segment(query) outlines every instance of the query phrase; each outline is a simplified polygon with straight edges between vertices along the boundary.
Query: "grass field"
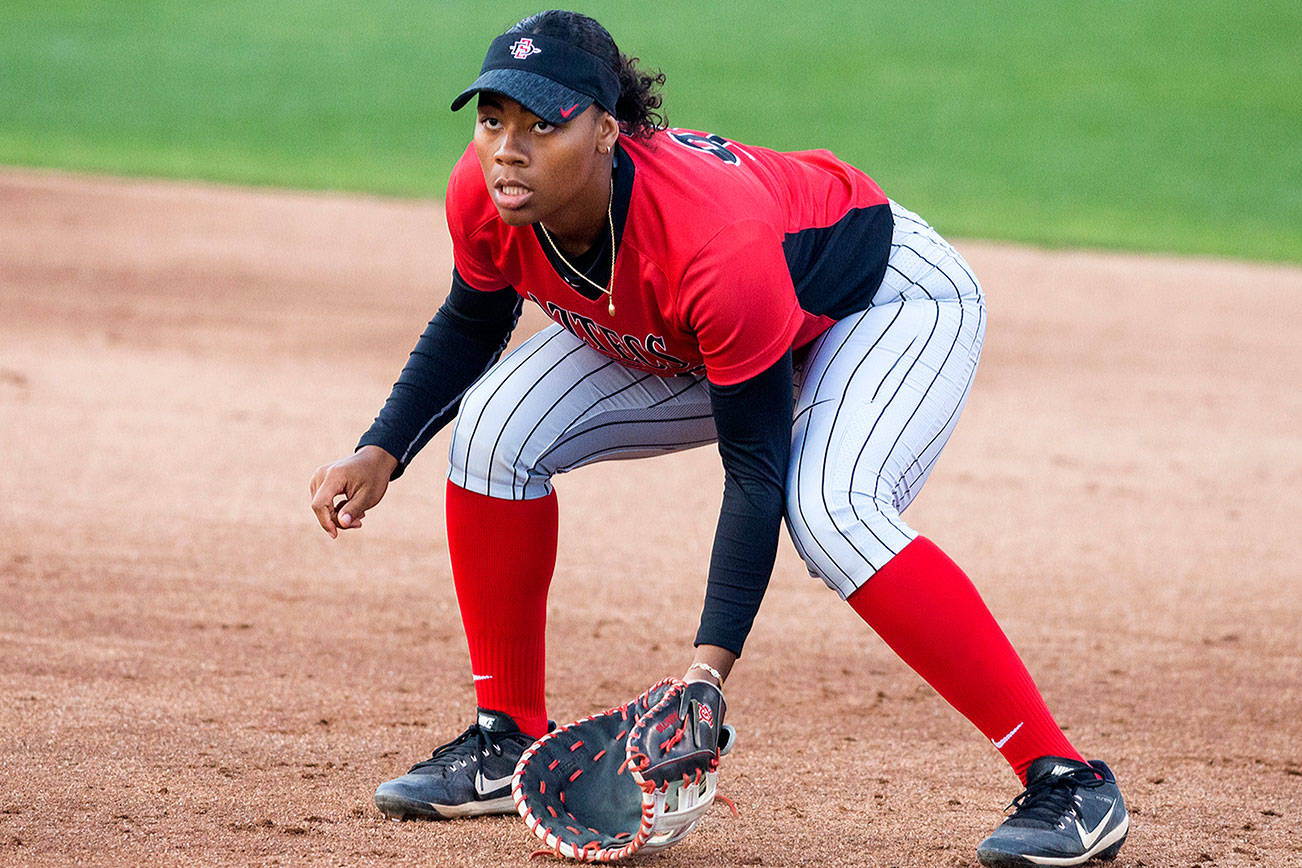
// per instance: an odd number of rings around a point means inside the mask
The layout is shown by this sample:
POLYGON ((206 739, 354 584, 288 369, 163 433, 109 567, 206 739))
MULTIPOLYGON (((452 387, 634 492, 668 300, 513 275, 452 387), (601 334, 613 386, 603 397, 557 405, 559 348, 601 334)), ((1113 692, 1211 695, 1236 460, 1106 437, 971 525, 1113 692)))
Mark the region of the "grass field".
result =
MULTIPOLYGON (((872 173, 894 197, 925 214, 946 233, 1054 245, 1088 245, 1302 262, 1302 4, 1284 1, 1030 3, 1010 0, 900 4, 848 2, 719 4, 708 14, 685 0, 651 4, 585 3, 582 8, 605 22, 625 49, 666 70, 669 121, 779 148, 828 147, 872 173)), ((438 195, 469 133, 469 117, 448 112, 448 101, 476 72, 488 39, 539 4, 501 1, 486 15, 481 4, 414 0, 257 2, 9 0, 0 13, 0 163, 401 195, 438 195)))

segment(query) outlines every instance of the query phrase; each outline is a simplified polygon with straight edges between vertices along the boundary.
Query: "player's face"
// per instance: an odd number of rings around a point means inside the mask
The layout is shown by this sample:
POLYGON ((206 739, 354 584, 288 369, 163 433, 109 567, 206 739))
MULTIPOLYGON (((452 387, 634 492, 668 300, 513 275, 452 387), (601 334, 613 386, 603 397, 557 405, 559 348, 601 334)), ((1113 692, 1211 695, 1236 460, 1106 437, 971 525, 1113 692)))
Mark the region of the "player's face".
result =
POLYGON ((578 238, 589 225, 597 229, 605 221, 610 175, 610 152, 618 135, 618 125, 611 116, 594 105, 564 125, 549 124, 510 98, 485 92, 479 96, 478 113, 473 142, 490 195, 504 223, 517 227, 543 221, 551 231, 578 238))

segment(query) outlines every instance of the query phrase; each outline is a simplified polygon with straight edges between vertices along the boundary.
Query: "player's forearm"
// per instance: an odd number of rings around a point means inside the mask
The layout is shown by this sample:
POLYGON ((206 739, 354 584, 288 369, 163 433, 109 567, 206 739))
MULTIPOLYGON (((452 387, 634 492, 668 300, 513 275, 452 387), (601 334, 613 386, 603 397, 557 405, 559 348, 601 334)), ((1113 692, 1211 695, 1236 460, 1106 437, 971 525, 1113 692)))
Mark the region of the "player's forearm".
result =
POLYGON ((775 497, 767 510, 760 511, 753 500, 735 493, 730 496, 727 487, 716 533, 700 626, 696 636, 696 644, 722 647, 739 656, 764 596, 775 559, 781 519, 781 496, 775 497))
POLYGON ((792 359, 789 351, 764 372, 736 386, 723 387, 711 386, 711 399, 725 473, 725 490, 712 552, 706 598, 695 644, 719 646, 739 656, 765 593, 774 563, 785 501, 784 488, 787 463, 789 459, 792 404, 792 359))

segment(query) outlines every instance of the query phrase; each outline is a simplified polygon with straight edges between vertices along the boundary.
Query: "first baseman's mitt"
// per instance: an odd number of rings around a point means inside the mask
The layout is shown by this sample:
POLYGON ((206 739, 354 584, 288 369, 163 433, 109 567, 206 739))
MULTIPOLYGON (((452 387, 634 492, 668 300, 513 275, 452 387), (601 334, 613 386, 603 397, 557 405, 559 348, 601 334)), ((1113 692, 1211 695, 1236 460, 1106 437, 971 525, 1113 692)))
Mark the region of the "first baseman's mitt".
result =
POLYGON ((517 808, 527 824, 554 854, 586 862, 608 862, 670 846, 688 834, 715 799, 719 758, 730 750, 734 736, 732 728, 723 724, 725 704, 721 691, 714 684, 666 678, 626 704, 557 728, 525 750, 513 776, 512 793, 517 808))

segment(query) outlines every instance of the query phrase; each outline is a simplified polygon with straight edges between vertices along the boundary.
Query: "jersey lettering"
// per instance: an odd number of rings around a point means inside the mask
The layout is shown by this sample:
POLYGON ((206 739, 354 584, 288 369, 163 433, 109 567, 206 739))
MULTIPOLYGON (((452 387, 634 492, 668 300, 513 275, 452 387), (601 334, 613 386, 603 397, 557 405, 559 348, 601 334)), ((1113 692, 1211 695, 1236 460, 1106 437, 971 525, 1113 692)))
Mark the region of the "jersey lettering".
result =
POLYGON ((648 335, 645 341, 645 345, 648 351, 659 359, 668 363, 671 369, 687 370, 693 366, 674 356, 666 351, 666 343, 663 337, 652 335, 648 335))
POLYGON ((628 361, 636 361, 635 357, 630 354, 624 347, 619 334, 609 328, 602 326, 598 326, 608 345, 622 358, 628 361))
POLYGON ((630 362, 647 370, 687 372, 701 370, 703 366, 692 364, 668 353, 665 339, 658 335, 647 335, 644 340, 633 335, 622 335, 604 326, 598 324, 590 317, 566 309, 551 301, 543 303, 532 293, 528 293, 527 297, 546 311, 550 318, 588 345, 602 354, 624 362, 630 362))
POLYGON ((636 358, 639 363, 646 368, 660 370, 664 370, 666 366, 662 363, 654 360, 647 353, 639 339, 632 335, 627 335, 622 339, 625 346, 636 358))
POLYGON ((605 354, 610 354, 609 348, 603 346, 602 342, 596 331, 596 323, 591 318, 581 314, 570 312, 570 318, 581 327, 583 334, 579 335, 587 343, 605 354))
MULTIPOLYGON (((552 319, 560 324, 568 331, 578 337, 582 338, 583 336, 577 329, 570 317, 569 312, 550 302, 549 301, 545 307, 549 315, 552 319)), ((536 303, 538 299, 534 299, 536 303)))

